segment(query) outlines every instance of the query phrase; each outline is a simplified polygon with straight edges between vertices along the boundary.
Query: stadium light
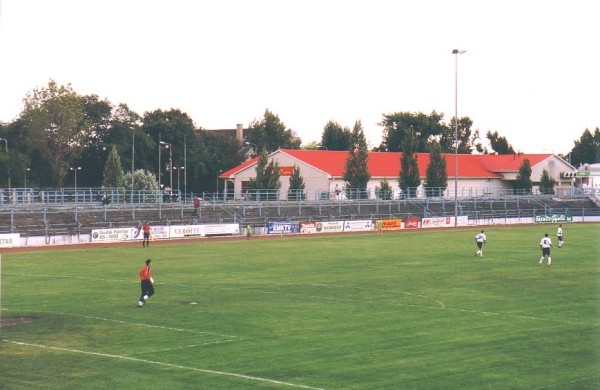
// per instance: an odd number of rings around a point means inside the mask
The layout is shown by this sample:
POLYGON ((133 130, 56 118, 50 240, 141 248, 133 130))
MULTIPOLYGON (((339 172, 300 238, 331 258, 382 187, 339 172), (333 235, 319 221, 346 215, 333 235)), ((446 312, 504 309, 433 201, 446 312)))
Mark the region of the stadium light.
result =
POLYGON ((75 203, 77 203, 77 172, 81 170, 82 168, 79 166, 75 168, 71 167, 70 168, 71 171, 74 171, 74 183, 75 199, 75 203))
POLYGON ((455 55, 455 132, 454 136, 455 150, 455 154, 454 158, 455 162, 454 183, 455 191, 454 198, 455 208, 454 217, 455 227, 457 227, 458 213, 458 102, 457 104, 458 98, 458 54, 463 54, 467 51, 462 50, 454 49, 451 53, 455 55))

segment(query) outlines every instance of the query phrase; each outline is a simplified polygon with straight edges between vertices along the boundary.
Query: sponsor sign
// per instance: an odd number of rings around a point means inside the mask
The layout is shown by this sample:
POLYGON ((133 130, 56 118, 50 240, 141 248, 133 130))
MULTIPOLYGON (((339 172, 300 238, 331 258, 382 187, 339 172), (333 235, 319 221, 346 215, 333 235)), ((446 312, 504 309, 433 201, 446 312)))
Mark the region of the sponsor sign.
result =
POLYGON ((291 176, 293 173, 294 166, 281 166, 280 169, 280 176, 291 176))
POLYGON ((383 231, 396 230, 400 230, 402 226, 401 225, 401 219, 384 219, 376 222, 380 224, 380 229, 383 231))
POLYGON ((535 218, 535 222, 538 223, 544 223, 565 222, 570 222, 574 221, 572 215, 564 214, 555 214, 551 215, 536 215, 535 218))
POLYGON ((91 234, 92 242, 98 242, 121 241, 130 241, 132 238, 132 234, 137 229, 133 228, 113 228, 111 229, 93 229, 91 234))
POLYGON ((205 229, 205 236, 226 235, 240 235, 240 229, 239 224, 216 224, 214 225, 204 225, 205 229))
POLYGON ((344 226, 343 221, 328 221, 324 222, 317 222, 316 225, 316 232, 319 233, 330 233, 343 232, 344 228, 344 226))
POLYGON ((344 228, 344 232, 365 231, 369 231, 373 230, 373 224, 371 220, 353 220, 349 221, 344 221, 343 224, 344 228))
POLYGON ((408 229, 413 228, 419 228, 419 218, 409 218, 405 219, 405 225, 404 227, 408 229))
POLYGON ((300 233, 303 234, 307 234, 316 233, 317 231, 317 222, 301 222, 300 225, 300 233))
POLYGON ((20 246, 20 234, 18 233, 11 233, 9 234, 0 234, 0 247, 7 247, 20 246))
POLYGON ((179 238, 195 236, 205 236, 205 225, 171 225, 170 227, 169 234, 170 238, 179 238))
POLYGON ((268 233, 271 234, 297 233, 300 231, 300 223, 284 222, 269 222, 268 229, 268 233))

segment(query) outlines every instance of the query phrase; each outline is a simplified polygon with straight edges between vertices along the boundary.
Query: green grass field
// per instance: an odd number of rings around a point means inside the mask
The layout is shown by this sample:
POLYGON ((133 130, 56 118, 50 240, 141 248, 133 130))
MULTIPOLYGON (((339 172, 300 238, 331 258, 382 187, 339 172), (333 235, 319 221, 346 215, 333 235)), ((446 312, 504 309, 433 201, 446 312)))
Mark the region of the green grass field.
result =
POLYGON ((2 317, 36 316, 34 322, 2 327, 0 347, 0 389, 276 389, 295 388, 324 389, 600 389, 600 224, 565 224, 566 246, 556 249, 555 225, 485 227, 488 240, 483 258, 475 257, 474 237, 480 228, 340 236, 290 237, 219 242, 207 240, 184 244, 161 243, 148 248, 126 247, 4 254, 2 258, 2 317), (156 293, 142 310, 137 308, 139 289, 138 272, 147 256, 152 258, 156 293), (539 241, 547 230, 555 244, 552 266, 536 266, 540 256, 539 241))

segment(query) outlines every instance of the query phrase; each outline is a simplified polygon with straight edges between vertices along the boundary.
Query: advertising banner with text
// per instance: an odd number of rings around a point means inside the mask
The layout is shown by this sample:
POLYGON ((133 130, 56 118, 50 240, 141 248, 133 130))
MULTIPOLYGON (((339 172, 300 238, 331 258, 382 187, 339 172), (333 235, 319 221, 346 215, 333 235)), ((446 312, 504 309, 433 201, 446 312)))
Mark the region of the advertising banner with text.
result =
POLYGON ((349 221, 344 221, 343 225, 344 227, 344 232, 368 231, 374 230, 373 229, 373 224, 371 220, 351 220, 349 221))
POLYGON ((180 238, 196 236, 205 236, 205 225, 171 225, 169 233, 170 238, 180 238))
POLYGON ((317 233, 336 233, 343 232, 344 228, 343 221, 326 221, 324 222, 317 222, 316 225, 316 229, 317 233))
POLYGON ((303 234, 309 234, 316 233, 317 231, 317 222, 301 222, 300 225, 300 233, 303 234))
POLYGON ((0 234, 0 247, 7 247, 20 246, 20 234, 18 233, 11 233, 9 234, 0 234))
POLYGON ((381 224, 381 230, 384 231, 399 230, 402 228, 401 219, 385 219, 376 222, 381 224))
POLYGON ((205 225, 205 236, 228 235, 240 235, 240 228, 239 224, 216 224, 214 225, 205 225))
POLYGON ((405 226, 403 226, 407 229, 419 228, 419 224, 420 220, 419 218, 408 218, 406 219, 405 220, 405 226))
POLYGON ((268 229, 268 234, 300 233, 300 224, 296 222, 269 222, 268 229))

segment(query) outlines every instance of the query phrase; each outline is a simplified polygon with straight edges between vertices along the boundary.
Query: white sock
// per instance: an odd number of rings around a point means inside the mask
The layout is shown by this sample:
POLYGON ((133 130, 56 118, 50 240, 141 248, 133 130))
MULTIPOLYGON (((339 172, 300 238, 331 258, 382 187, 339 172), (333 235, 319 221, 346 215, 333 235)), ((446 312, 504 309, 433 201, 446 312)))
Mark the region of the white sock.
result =
POLYGON ((539 263, 541 264, 543 262, 544 258, 543 255, 540 259, 539 263))
POLYGON ((548 265, 551 265, 552 260, 551 257, 548 257, 548 265))
POLYGON ((143 306, 143 302, 141 301, 139 301, 138 304, 138 306, 143 306))
POLYGON ((144 295, 143 299, 146 300, 149 298, 148 295, 144 295))

